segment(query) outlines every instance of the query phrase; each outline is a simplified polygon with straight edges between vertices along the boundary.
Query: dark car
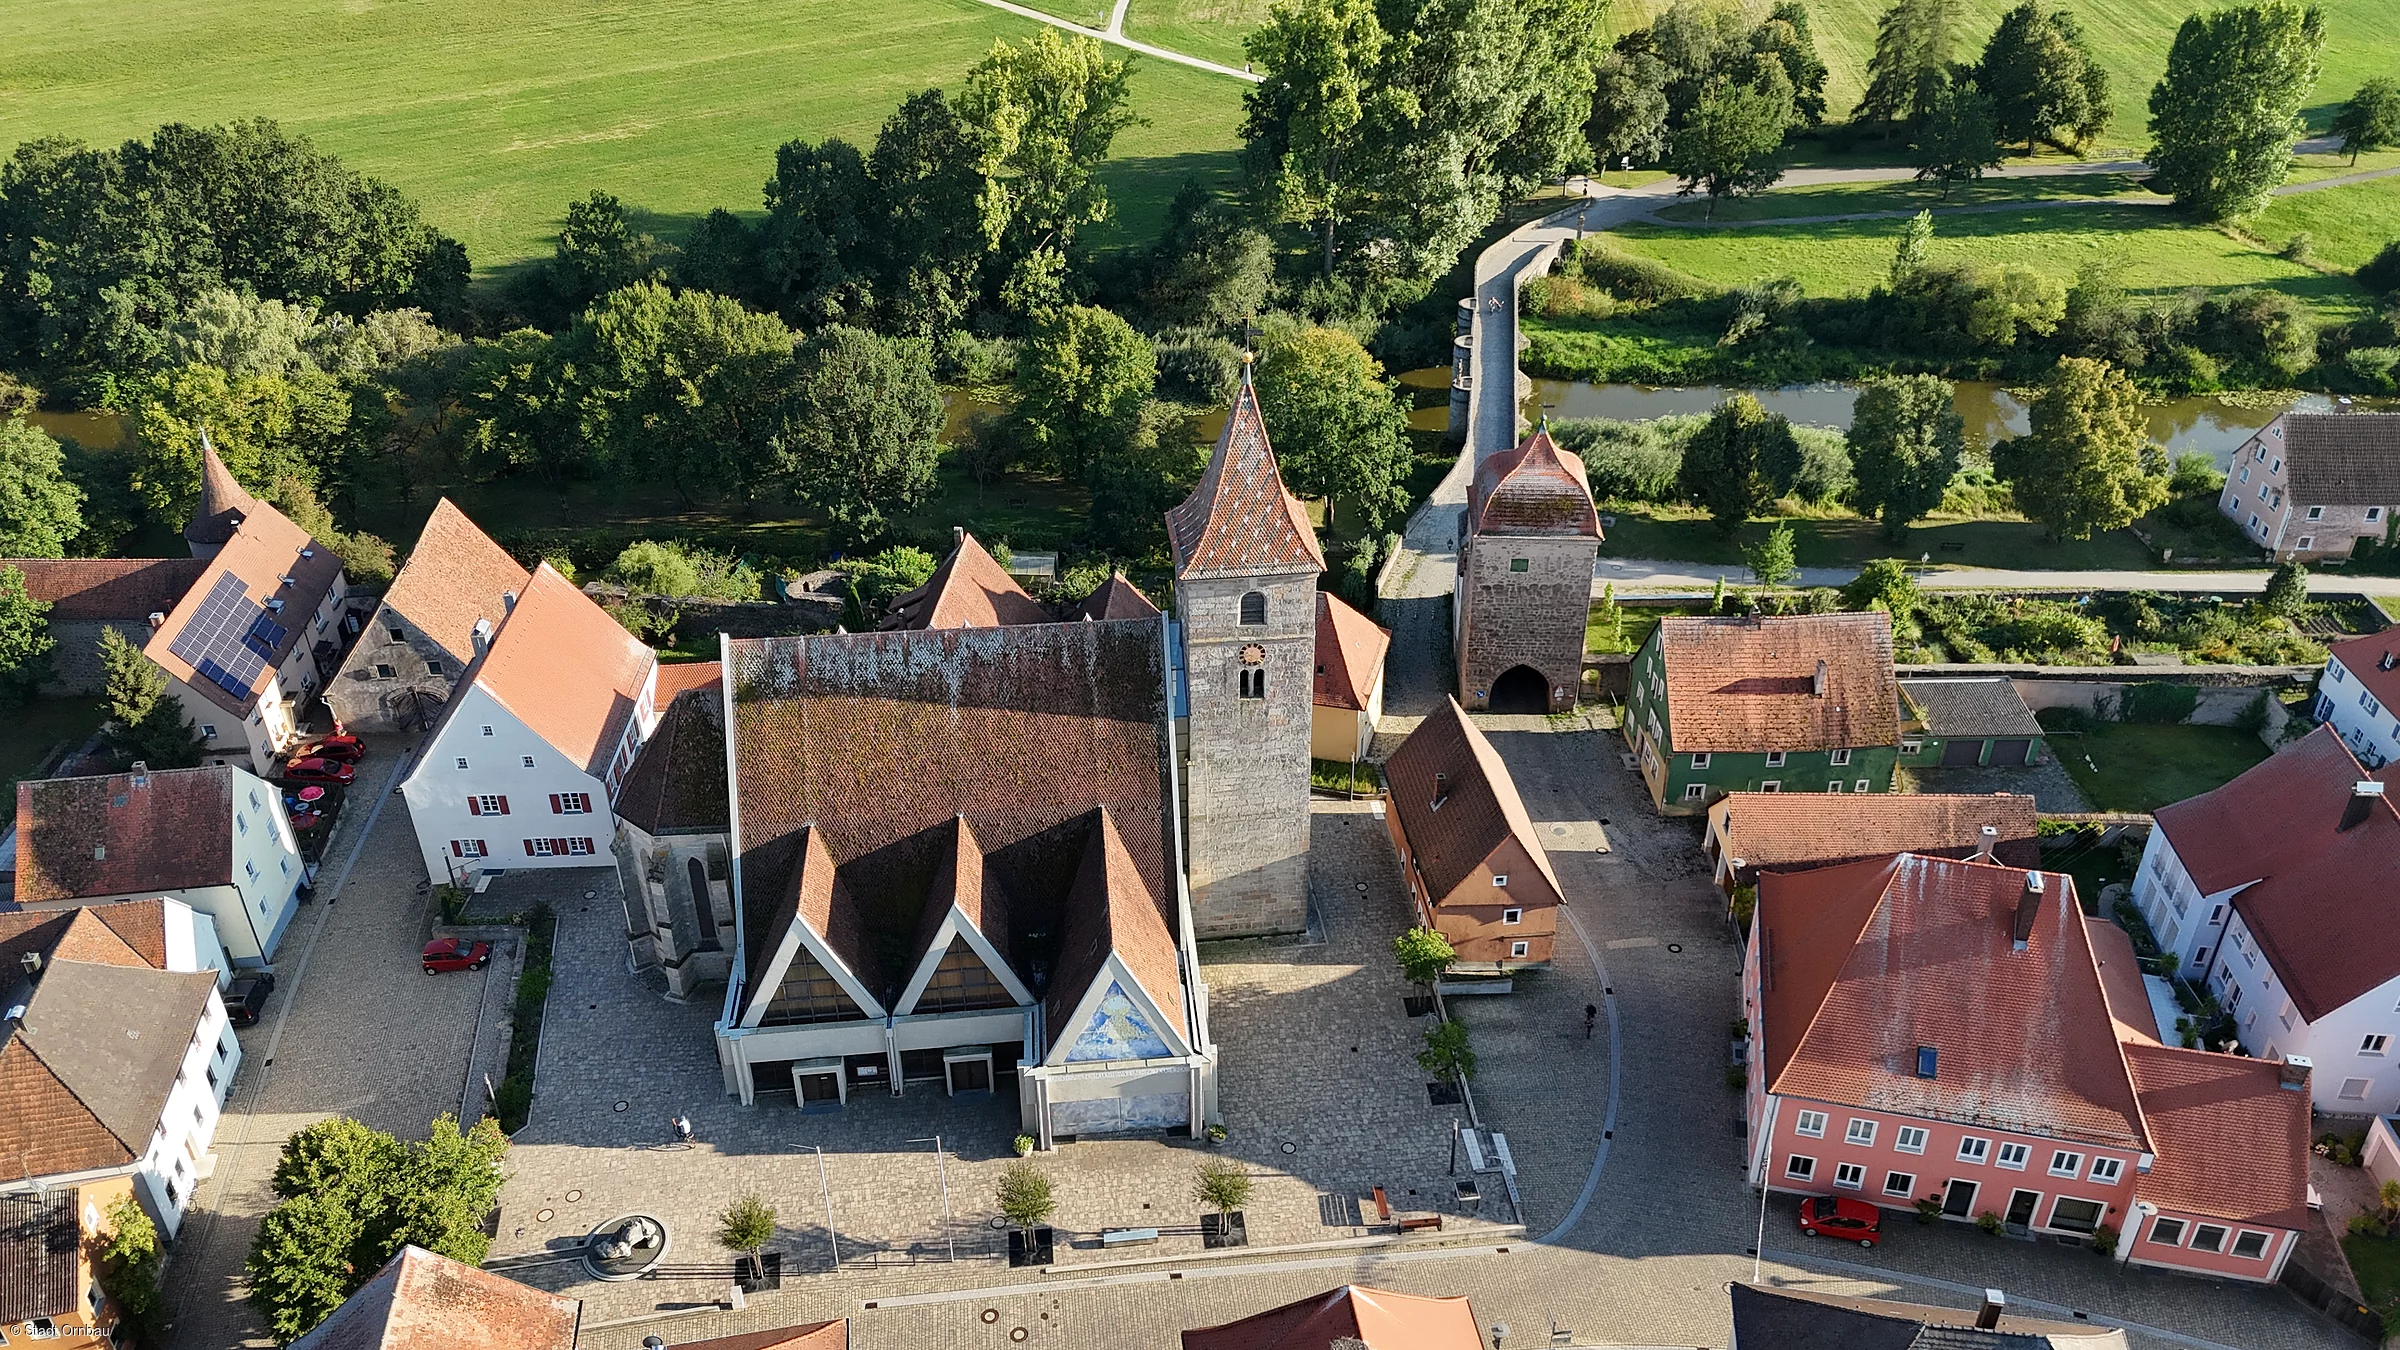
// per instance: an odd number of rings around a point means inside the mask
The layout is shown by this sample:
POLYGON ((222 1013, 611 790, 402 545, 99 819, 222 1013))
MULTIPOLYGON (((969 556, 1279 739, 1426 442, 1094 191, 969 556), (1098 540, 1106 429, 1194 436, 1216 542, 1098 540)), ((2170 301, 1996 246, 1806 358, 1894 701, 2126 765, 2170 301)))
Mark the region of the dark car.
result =
POLYGON ((1863 1248, 1875 1247, 1879 1234, 1880 1210, 1868 1202, 1832 1196, 1815 1196, 1803 1201, 1798 1221, 1802 1232, 1811 1237, 1824 1236, 1855 1242, 1863 1248))
POLYGON ((430 976, 438 972, 479 969, 488 964, 490 957, 489 943, 452 937, 433 939, 425 945, 422 952, 423 973, 430 976))
POLYGON ((295 758, 286 764, 281 777, 291 781, 348 784, 354 779, 356 771, 353 765, 337 760, 320 757, 295 758))
POLYGON ((224 992, 223 998, 231 1024, 237 1027, 248 1027, 259 1021, 268 998, 275 986, 275 978, 271 973, 259 972, 235 977, 224 992))
POLYGON ((298 755, 328 758, 354 763, 363 757, 366 747, 358 737, 346 735, 333 735, 318 739, 297 751, 298 755))

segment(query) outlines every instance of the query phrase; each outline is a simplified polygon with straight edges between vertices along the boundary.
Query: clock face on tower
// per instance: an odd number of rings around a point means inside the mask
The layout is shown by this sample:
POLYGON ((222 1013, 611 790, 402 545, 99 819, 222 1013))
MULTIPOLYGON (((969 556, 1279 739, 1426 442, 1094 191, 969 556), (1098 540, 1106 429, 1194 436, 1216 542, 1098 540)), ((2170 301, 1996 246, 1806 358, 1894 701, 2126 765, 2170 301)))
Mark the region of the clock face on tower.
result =
POLYGON ((1240 662, 1245 666, 1254 666, 1263 665, 1266 654, 1262 645, 1255 644, 1247 644, 1240 651, 1240 662))

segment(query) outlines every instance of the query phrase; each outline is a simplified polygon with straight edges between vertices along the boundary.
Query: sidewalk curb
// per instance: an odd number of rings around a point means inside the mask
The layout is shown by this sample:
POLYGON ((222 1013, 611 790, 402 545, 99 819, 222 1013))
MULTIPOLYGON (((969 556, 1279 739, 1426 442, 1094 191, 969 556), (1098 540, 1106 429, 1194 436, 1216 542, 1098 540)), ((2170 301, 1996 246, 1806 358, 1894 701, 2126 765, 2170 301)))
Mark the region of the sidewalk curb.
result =
POLYGON ((1527 1238, 1527 1230, 1522 1223, 1461 1231, 1432 1239, 1416 1238, 1398 1234, 1372 1235, 1366 1237, 1133 1258, 1073 1264, 1054 1264, 1040 1268, 1040 1274, 1078 1275, 1103 1270, 1189 1264, 1200 1261, 1231 1261, 1239 1259, 1343 1250, 1371 1250, 1380 1249, 1417 1250, 1527 1238))

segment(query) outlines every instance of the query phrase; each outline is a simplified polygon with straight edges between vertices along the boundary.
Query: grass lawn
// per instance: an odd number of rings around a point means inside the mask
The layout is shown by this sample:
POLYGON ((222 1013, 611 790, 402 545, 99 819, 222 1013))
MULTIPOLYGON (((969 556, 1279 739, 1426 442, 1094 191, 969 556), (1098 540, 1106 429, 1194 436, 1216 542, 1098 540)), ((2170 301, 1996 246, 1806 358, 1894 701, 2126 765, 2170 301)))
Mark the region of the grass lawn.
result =
POLYGON ((2364 1303, 2384 1318, 2387 1332, 2400 1330, 2400 1239, 2364 1234, 2351 1234, 2342 1237, 2342 1247, 2360 1287, 2364 1303))
MULTIPOLYGON (((1713 219, 1720 221, 1761 220, 1863 212, 1937 210, 1937 233, 1942 208, 2018 202, 2102 198, 2144 193, 2134 176, 2122 174, 2093 174, 2030 178, 1993 178, 1956 186, 1946 199, 1936 186, 1913 182, 1820 185, 1773 189, 1762 195, 1720 201, 1713 219)), ((1663 220, 1700 221, 1708 218, 1707 202, 1697 199, 1676 204, 1658 213, 1663 220)))
POLYGON ((1670 504, 1608 503, 1601 508, 1615 518, 1605 529, 1604 557, 1660 558, 1723 566, 1730 584, 1750 584, 1741 548, 1763 539, 1774 524, 1787 523, 1793 528, 1795 553, 1800 566, 1857 566, 1876 558, 1930 555, 1933 563, 1969 566, 2090 570, 2148 568, 2154 564, 2140 542, 2124 531, 2102 533, 2084 541, 2045 539, 2042 527, 2022 520, 1931 517, 1911 527, 1901 541, 1886 540, 1878 523, 1858 517, 1789 516, 1753 521, 1728 537, 1699 509, 1670 504))
POLYGON ((2350 272, 2371 259, 2384 245, 2400 237, 2400 176, 2277 198, 2267 209, 2246 223, 2247 230, 2276 246, 2296 232, 2310 234, 2312 256, 2319 264, 2350 272))
MULTIPOLYGON (((463 0, 331 4, 321 0, 17 0, 0 8, 0 147, 45 134, 108 141, 148 132, 160 123, 270 116, 410 194, 434 223, 462 239, 481 270, 548 252, 566 202, 602 188, 648 214, 648 226, 671 239, 716 205, 756 212, 776 146, 794 137, 845 136, 863 147, 903 96, 931 84, 952 88, 997 38, 1023 39, 1038 26, 967 0, 897 0, 868 7, 831 0, 642 0, 604 7, 585 0, 525 0, 502 6, 463 0)), ((1185 176, 1221 181, 1232 173, 1242 82, 1137 57, 1135 108, 1148 122, 1119 135, 1107 174, 1121 217, 1099 240, 1147 239, 1185 176)))
POLYGON ((1128 37, 1237 68, 1247 63, 1242 40, 1267 17, 1268 0, 1132 0, 1123 27, 1128 37))
MULTIPOLYGON (((2191 13, 2216 7, 2210 0, 2087 0, 2072 4, 2101 61, 2111 74, 2116 116, 2100 143, 2104 149, 2139 148, 2146 144, 2147 96, 2163 70, 2176 28, 2191 13)), ((2389 54, 2400 47, 2400 8, 2385 0, 2321 0, 2329 31, 2323 69, 2306 114, 2311 126, 2322 131, 2336 107, 2368 77, 2388 74, 2389 54)), ((1877 23, 1890 0, 1810 0, 1814 41, 1830 72, 1827 95, 1831 116, 1846 117, 1865 85, 1865 69, 1873 50, 1877 23)), ((1961 0, 1964 37, 1953 57, 1974 60, 2003 12, 2013 7, 2016 0, 1961 0)), ((1619 33, 1645 24, 1673 0, 1623 0, 1610 11, 1610 27, 1619 33)))
POLYGON ((2048 743, 2097 811, 2145 812, 2204 793, 2228 781, 2269 756, 2269 750, 2257 736, 2227 727, 2209 726, 2102 723, 2082 735, 2051 730, 2048 743))
POLYGON ((1663 617, 1705 615, 1710 607, 1704 603, 1663 606, 1632 606, 1620 604, 1621 621, 1618 632, 1613 634, 1603 629, 1600 608, 1595 602, 1587 619, 1586 652, 1628 654, 1638 651, 1656 628, 1663 617))
MULTIPOLYGON (((2287 292, 2329 317, 2346 318, 2365 312, 2370 298, 2347 277, 2326 275, 2184 218, 2166 206, 2101 205, 1964 215, 1938 219, 1933 261, 2025 265, 2065 280, 2087 259, 2120 258, 2128 291, 2152 295, 2174 294, 2193 286, 2211 289, 2257 286, 2287 292)), ((1905 220, 1889 219, 1797 225, 1769 223, 1729 230, 1701 230, 1638 222, 1610 233, 1620 245, 1717 284, 1732 285, 1789 274, 1813 295, 1862 292, 1885 278, 1905 220)), ((2351 187, 2311 195, 2327 198, 2320 210, 2331 215, 2360 212, 2351 187)), ((1823 190, 1821 205, 1845 193, 1852 198, 1889 192, 1887 184, 1823 190)))
POLYGON ((45 698, 12 710, 0 722, 0 779, 12 802, 16 782, 37 772, 51 752, 63 742, 80 742, 106 720, 102 702, 96 698, 45 698))

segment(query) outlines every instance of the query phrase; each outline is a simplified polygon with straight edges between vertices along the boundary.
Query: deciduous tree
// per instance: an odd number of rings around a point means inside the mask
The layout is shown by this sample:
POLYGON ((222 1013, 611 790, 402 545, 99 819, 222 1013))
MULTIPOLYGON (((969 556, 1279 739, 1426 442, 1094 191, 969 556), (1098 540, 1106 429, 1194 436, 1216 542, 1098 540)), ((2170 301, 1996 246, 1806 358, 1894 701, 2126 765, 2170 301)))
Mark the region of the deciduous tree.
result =
POLYGON ((82 531, 84 493, 66 476, 64 455, 58 442, 46 432, 15 415, 0 419, 0 557, 59 558, 82 531))
POLYGON ((1731 534, 1790 490, 1803 462, 1801 449, 1785 416, 1767 413, 1751 394, 1737 394, 1719 405, 1687 445, 1678 478, 1678 490, 1707 509, 1721 531, 1731 534))
POLYGON ((1135 432, 1142 407, 1151 395, 1156 379, 1156 352, 1149 341, 1113 312, 1089 306, 1072 306, 1037 313, 1018 359, 1015 379, 1017 411, 1033 435, 1038 449, 1066 476, 1079 479, 1094 462, 1135 432))
POLYGON ((2026 154, 2033 154, 2037 140, 2048 139, 2072 148, 2087 144, 2105 128, 2112 109, 2108 72, 2098 61, 2073 14, 2049 7, 2041 0, 2026 0, 2005 14, 1983 50, 1974 83, 1992 102, 1997 133, 2005 139, 2024 142, 2026 154))
POLYGON ((1995 132, 1991 100, 1972 86, 1953 84, 1941 90, 1918 131, 1912 157, 1918 180, 1939 182, 1944 199, 1958 183, 1979 179, 1988 169, 1998 166, 2004 158, 1995 132))
POLYGON ((1363 206, 1358 185, 1372 166, 1364 161, 1369 105, 1379 96, 1379 63, 1388 39, 1370 0, 1276 0, 1265 23, 1245 40, 1245 50, 1263 79, 1245 96, 1244 163, 1255 189, 1279 219, 1312 227, 1319 237, 1322 275, 1328 281, 1334 275, 1336 234, 1340 222, 1363 206))
POLYGON ((2167 468, 2163 450, 2151 440, 2135 386, 2120 371, 2098 359, 2064 357, 2032 404, 2029 434, 2002 442, 1994 450, 1994 470, 2010 482, 2015 501, 2028 517, 2045 525, 2053 538, 2087 538, 2096 530, 2120 529, 2167 499, 2167 468))
POLYGON ((605 294, 638 283, 660 279, 663 248, 655 238, 635 226, 622 203, 614 195, 595 190, 588 197, 569 203, 549 268, 549 282, 555 303, 564 315, 572 315, 605 294))
POLYGON ((56 642, 47 629, 50 603, 28 595, 22 570, 13 566, 0 566, 0 702, 20 702, 30 697, 50 673, 50 657, 56 642))
POLYGON ((1330 328, 1309 328, 1268 345, 1257 364, 1255 383, 1260 406, 1288 483, 1301 495, 1331 499, 1344 496, 1357 504, 1370 531, 1377 531, 1406 509, 1410 456, 1406 438, 1406 414, 1378 364, 1350 335, 1330 328))
POLYGON ((2263 208, 2290 168, 2292 147, 2304 129, 2299 117, 2318 76, 2325 39, 2323 12, 2283 0, 2261 0, 2257 3, 2192 15, 2184 20, 2171 47, 2165 73, 2150 95, 2151 185, 2206 220, 2248 216, 2263 208))
POLYGON ((858 322, 872 301, 871 254, 876 223, 866 159, 849 143, 833 137, 818 145, 796 139, 778 147, 775 171, 765 185, 766 216, 754 233, 758 295, 791 326, 806 329, 837 322, 858 322))
POLYGON ((1096 174, 1117 134, 1138 119, 1129 106, 1128 62, 1110 57, 1101 42, 1043 27, 1018 43, 996 40, 988 54, 968 72, 956 106, 982 180, 977 207, 987 247, 993 251, 1002 302, 1014 312, 1028 313, 1059 302, 1068 261, 1076 255, 1079 230, 1108 218, 1109 200, 1096 174))
POLYGON ((1760 586, 1771 588, 1784 585, 1798 574, 1794 532, 1789 524, 1777 522, 1759 542, 1745 547, 1742 551, 1745 563, 1760 586))
POLYGON ((1723 78, 1709 85, 1686 123, 1671 134, 1670 165, 1681 180, 1680 196, 1704 190, 1709 199, 1708 215, 1711 219, 1718 200, 1728 196, 1765 189, 1782 176, 1778 155, 1793 119, 1792 88, 1780 65, 1768 64, 1759 70, 1754 83, 1739 83, 1723 78))
POLYGON ((1882 377, 1865 382, 1860 391, 1847 437, 1855 480, 1851 501, 1863 513, 1880 517, 1887 538, 1899 539, 1908 523, 1938 507, 1949 481, 1955 475, 1964 446, 1963 418, 1955 409, 1953 385, 1937 377, 1923 374, 1882 377))
POLYGON ((854 546, 881 534, 891 514, 914 506, 932 489, 942 449, 938 439, 944 424, 944 400, 932 373, 930 355, 922 341, 888 339, 860 329, 833 326, 802 344, 789 413, 778 443, 780 461, 796 493, 854 546))
POLYGON ((2354 165, 2360 152, 2383 149, 2400 142, 2400 83, 2384 76, 2368 79, 2337 111, 2329 130, 2342 138, 2341 149, 2354 165))

